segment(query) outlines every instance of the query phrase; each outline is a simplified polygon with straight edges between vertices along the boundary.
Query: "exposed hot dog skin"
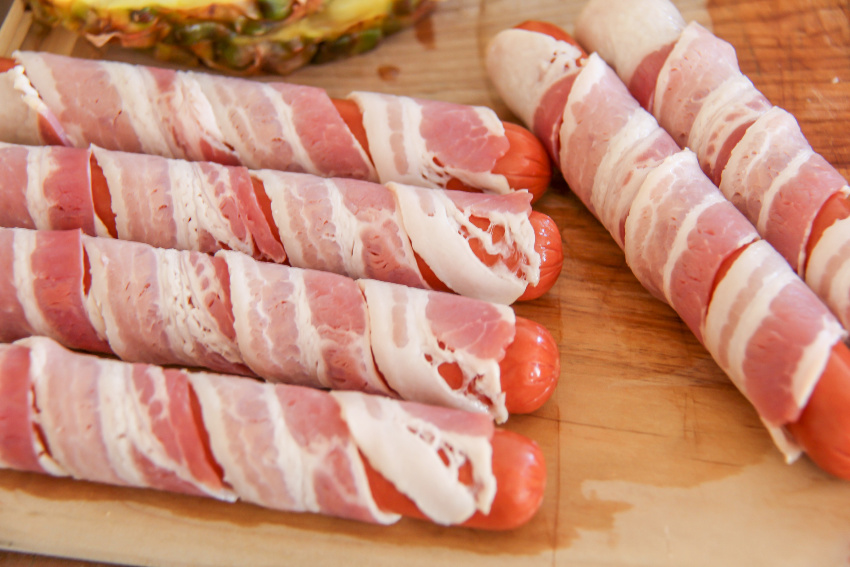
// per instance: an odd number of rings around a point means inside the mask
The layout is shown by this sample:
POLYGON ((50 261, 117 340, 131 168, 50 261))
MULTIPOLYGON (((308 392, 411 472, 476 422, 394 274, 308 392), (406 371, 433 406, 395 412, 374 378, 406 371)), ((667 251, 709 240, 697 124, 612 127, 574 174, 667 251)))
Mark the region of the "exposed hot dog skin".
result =
POLYGON ((840 478, 850 480, 850 400, 850 352, 844 342, 838 342, 834 347, 830 358, 798 420, 787 425, 788 429, 810 458, 824 470, 840 478))
POLYGON ((502 388, 506 396, 505 402, 508 412, 519 414, 530 413, 537 410, 550 398, 556 387, 560 376, 560 357, 557 344, 549 331, 538 323, 522 317, 516 317, 516 337, 507 349, 504 357, 500 362, 502 388))
POLYGON ((510 143, 509 151, 497 161, 493 173, 504 175, 508 180, 510 187, 515 190, 528 190, 532 195, 532 203, 536 202, 548 189, 551 179, 551 163, 545 148, 537 138, 528 130, 510 122, 503 122, 506 135, 510 143))
POLYGON ((538 211, 533 211, 530 216, 531 223, 534 228, 535 238, 535 250, 540 256, 540 278, 537 284, 528 286, 525 292, 518 299, 522 301, 537 299, 551 289, 557 280, 562 270, 564 257, 560 230, 552 218, 538 211))

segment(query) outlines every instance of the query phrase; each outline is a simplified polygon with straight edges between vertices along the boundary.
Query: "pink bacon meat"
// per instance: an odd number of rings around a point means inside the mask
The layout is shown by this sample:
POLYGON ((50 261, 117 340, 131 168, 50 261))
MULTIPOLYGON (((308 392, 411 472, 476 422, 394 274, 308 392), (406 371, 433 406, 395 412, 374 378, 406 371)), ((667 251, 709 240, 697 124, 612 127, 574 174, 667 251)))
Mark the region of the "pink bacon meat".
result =
POLYGON ((0 140, 18 143, 59 143, 83 148, 93 144, 107 149, 265 169, 310 173, 325 177, 345 177, 383 183, 393 181, 428 187, 443 187, 459 182, 474 190, 501 194, 513 191, 507 175, 494 172, 497 162, 508 154, 511 144, 502 122, 492 109, 373 93, 352 93, 348 99, 358 106, 366 139, 363 147, 337 109, 337 103, 322 89, 278 82, 264 82, 117 63, 75 59, 46 53, 15 52, 16 66, 0 75, 0 99, 5 100, 0 122, 15 120, 16 128, 0 129, 0 140))
POLYGON ((562 40, 541 41, 538 32, 515 28, 498 33, 488 48, 487 65, 491 80, 507 100, 524 99, 519 108, 527 115, 557 116, 558 110, 530 113, 530 101, 562 100, 559 162, 569 186, 596 216, 624 249, 629 266, 647 289, 673 307, 757 410, 789 461, 801 453, 785 426, 798 419, 832 352, 846 334, 837 320, 771 247, 760 240, 753 226, 703 173, 693 152, 680 150, 672 139, 635 100, 611 68, 595 53, 583 60, 579 49, 562 40), (576 74, 574 67, 561 65, 552 55, 554 49, 572 53, 568 58, 583 61, 568 96, 546 97, 534 83, 542 76, 556 89, 559 83, 549 73, 576 74), (747 299, 754 289, 759 292, 759 302, 747 299))
POLYGON ((98 358, 69 351, 46 337, 35 337, 0 346, 0 455, 0 466, 125 486, 149 488, 211 497, 229 502, 240 500, 279 510, 318 513, 382 524, 395 523, 399 514, 379 508, 367 471, 374 471, 418 505, 425 518, 446 525, 463 523, 475 514, 488 513, 496 495, 491 443, 495 430, 489 417, 353 393, 330 393, 294 386, 263 383, 228 376, 184 371, 98 358), (463 483, 457 475, 460 465, 470 468, 472 483, 463 483))
POLYGON ((457 293, 509 305, 540 284, 544 257, 538 246, 529 195, 521 191, 505 195, 489 195, 455 191, 434 191, 396 183, 384 185, 363 181, 266 170, 257 171, 207 162, 193 162, 93 148, 35 147, 0 143, 0 168, 9 174, 0 180, 0 225, 48 230, 78 228, 91 235, 110 236, 163 247, 212 253, 220 249, 236 250, 264 260, 429 289, 437 283, 457 293), (478 246, 484 252, 478 255, 471 247, 478 246))
POLYGON ((850 263, 846 251, 850 244, 847 231, 833 230, 830 239, 814 233, 817 220, 837 228, 844 216, 834 217, 826 204, 831 201, 846 202, 850 187, 840 173, 811 148, 794 117, 770 103, 740 71, 734 47, 693 21, 688 25, 669 0, 607 1, 591 0, 577 22, 577 38, 610 62, 633 93, 682 147, 694 149, 704 171, 773 246, 829 306, 847 328, 850 324, 850 293, 846 284, 850 263), (633 24, 638 17, 644 26, 633 24))
POLYGON ((463 297, 370 280, 358 281, 334 274, 259 262, 234 251, 221 251, 214 256, 152 247, 143 244, 86 236, 77 231, 35 231, 24 229, 0 229, 0 261, 9 275, 0 281, 0 312, 6 315, 0 325, 0 334, 5 342, 36 334, 49 336, 73 348, 116 355, 128 361, 197 367, 322 388, 358 390, 489 413, 501 422, 508 419, 499 365, 516 336, 516 317, 509 307, 463 297), (464 379, 455 388, 441 376, 442 364, 456 365, 464 379))

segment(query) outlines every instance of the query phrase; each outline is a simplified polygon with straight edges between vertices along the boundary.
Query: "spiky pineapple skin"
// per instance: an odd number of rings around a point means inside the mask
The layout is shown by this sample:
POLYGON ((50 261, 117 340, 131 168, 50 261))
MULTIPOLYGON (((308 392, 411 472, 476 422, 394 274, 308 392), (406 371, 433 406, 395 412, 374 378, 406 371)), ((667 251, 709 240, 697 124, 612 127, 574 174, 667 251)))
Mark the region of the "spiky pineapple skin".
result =
POLYGON ((181 9, 153 4, 138 8, 109 9, 91 5, 88 0, 27 0, 36 19, 49 26, 60 25, 84 35, 97 46, 114 41, 124 47, 150 51, 158 59, 188 65, 202 65, 231 73, 246 75, 266 73, 285 75, 307 64, 327 62, 366 52, 374 48, 387 36, 412 25, 435 8, 436 0, 391 0, 388 8, 366 19, 341 23, 338 27, 300 34, 295 29, 308 28, 311 21, 327 20, 334 3, 347 0, 238 0, 230 3, 214 1, 181 9))

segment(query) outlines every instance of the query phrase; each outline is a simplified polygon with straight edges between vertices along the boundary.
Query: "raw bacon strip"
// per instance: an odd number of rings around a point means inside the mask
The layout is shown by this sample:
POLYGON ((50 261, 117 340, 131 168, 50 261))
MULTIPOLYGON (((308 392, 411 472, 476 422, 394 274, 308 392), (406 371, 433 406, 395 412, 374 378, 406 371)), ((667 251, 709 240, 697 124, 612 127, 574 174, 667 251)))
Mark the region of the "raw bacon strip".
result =
POLYGON ((689 138, 696 118, 700 115, 709 95, 719 88, 728 79, 740 74, 735 52, 731 45, 717 41, 716 37, 697 24, 691 24, 684 29, 661 69, 656 82, 654 102, 651 111, 658 119, 662 127, 670 133, 680 146, 685 146, 689 138))
POLYGON ((27 189, 30 178, 27 168, 29 151, 27 147, 4 144, 0 144, 0 179, 3 179, 3 207, 0 207, 0 222, 5 226, 18 226, 22 228, 37 228, 29 210, 27 189))
POLYGON ((90 259, 92 283, 88 298, 89 315, 103 336, 107 337, 115 353, 126 360, 210 368, 218 371, 259 376, 271 381, 303 384, 315 387, 354 388, 390 395, 374 368, 365 302, 354 280, 321 272, 306 271, 255 261, 237 252, 221 251, 215 258, 196 253, 151 248, 145 245, 105 239, 83 238, 90 259), (334 304, 335 311, 328 312, 328 303, 334 304))
POLYGON ((561 142, 561 152, 559 156, 559 166, 569 186, 595 215, 600 215, 594 204, 601 200, 590 195, 595 177, 612 138, 620 132, 639 107, 631 96, 623 96, 618 88, 619 80, 592 55, 580 74, 576 77, 562 114, 562 123, 559 135, 561 142), (592 122, 584 119, 589 114, 599 115, 600 119, 592 122), (583 155, 585 159, 573 159, 577 155, 583 155))
POLYGON ((241 79, 192 72, 186 74, 187 79, 197 84, 210 102, 217 122, 220 126, 226 143, 233 148, 240 164, 253 169, 269 169, 309 173, 326 177, 347 177, 366 180, 376 180, 377 176, 368 156, 337 112, 332 101, 325 91, 319 88, 281 83, 259 83, 241 79))
POLYGON ((23 346, 2 345, 3 352, 0 356, 0 467, 35 472, 49 472, 58 476, 63 475, 65 471, 46 454, 42 440, 34 431, 35 425, 32 421, 31 415, 34 410, 33 394, 29 380, 30 358, 28 349, 23 346))
POLYGON ((705 173, 716 185, 720 185, 721 175, 729 159, 731 151, 743 134, 750 126, 771 108, 769 101, 755 88, 751 81, 739 73, 728 78, 713 91, 706 96, 700 111, 694 120, 687 143, 698 155, 705 173))
POLYGON ((414 252, 422 259, 441 282, 457 293, 507 305, 541 280, 541 254, 537 251, 535 230, 528 220, 531 213, 531 196, 526 193, 515 193, 503 196, 488 196, 456 191, 431 191, 390 182, 387 189, 394 195, 405 230, 414 252), (446 250, 455 251, 446 255, 446 250))
POLYGON ((5 226, 19 226, 25 228, 35 228, 39 226, 50 226, 59 229, 80 228, 90 234, 94 233, 95 222, 92 199, 88 154, 71 148, 53 147, 46 151, 34 151, 29 147, 0 143, 0 175, 2 175, 3 199, 4 206, 0 209, 0 225, 5 226))
POLYGON ((355 92, 348 96, 360 108, 371 154, 377 170, 378 180, 383 183, 394 181, 418 186, 447 187, 450 179, 454 178, 471 187, 484 189, 489 192, 504 194, 512 190, 506 177, 492 173, 497 161, 507 152, 510 146, 502 123, 491 109, 375 93, 355 92))
POLYGON ((50 455, 70 477, 119 485, 148 487, 214 497, 233 502, 235 496, 222 482, 213 464, 206 459, 201 432, 195 428, 189 385, 184 373, 151 366, 134 365, 88 356, 73 354, 46 338, 35 337, 16 343, 30 349, 29 383, 35 399, 31 422, 38 425, 50 455))
POLYGON ((229 373, 252 374, 243 362, 236 338, 231 310, 227 267, 222 260, 198 253, 154 248, 141 244, 108 239, 83 237, 82 242, 89 261, 91 282, 87 299, 88 315, 101 336, 107 340, 113 352, 124 360, 203 367, 229 373))
POLYGON ((686 24, 676 6, 667 0, 642 0, 638 3, 631 0, 615 0, 597 1, 591 0, 585 6, 576 23, 575 35, 581 45, 598 54, 614 68, 642 106, 647 109, 652 109, 657 75, 686 24), (624 33, 614 34, 610 33, 614 28, 624 33))
MULTIPOLYGON (((284 511, 313 512, 384 524, 395 522, 401 515, 378 505, 377 497, 387 501, 387 491, 403 495, 416 504, 418 514, 444 525, 459 524, 489 514, 500 493, 526 487, 499 484, 494 471, 496 431, 486 416, 369 396, 361 393, 327 393, 304 388, 247 381, 230 376, 171 370, 71 353, 47 338, 35 337, 10 345, 0 345, 0 385, 25 384, 33 399, 0 406, 0 425, 14 415, 24 422, 19 431, 29 430, 29 448, 23 437, 13 444, 33 452, 41 446, 58 465, 53 475, 66 471, 73 478, 208 496, 226 501, 241 500, 284 511)), ((8 455, 13 445, 1 436, 0 455, 8 455)), ((499 458, 520 458, 520 451, 499 458)), ((18 462, 3 461, 2 466, 19 466, 18 462)))
POLYGON ((805 275, 806 247, 815 219, 827 200, 837 193, 849 193, 850 189, 841 175, 810 147, 793 116, 775 106, 752 124, 732 151, 719 186, 726 196, 750 218, 759 231, 800 275, 805 275))
MULTIPOLYGON (((215 258, 225 260, 230 278, 230 286, 236 339, 247 365, 267 380, 335 389, 351 389, 394 396, 385 385, 374 365, 370 329, 369 308, 355 280, 324 272, 290 269, 254 261, 243 255, 232 252, 221 252, 215 258)), ((385 323, 376 319, 374 325, 380 329, 385 323)), ((393 368, 387 368, 387 375, 395 375, 393 368)))
POLYGON ((56 118, 71 145, 84 148, 90 144, 133 152, 236 164, 236 156, 224 145, 212 114, 212 108, 195 83, 183 79, 183 74, 170 70, 86 60, 74 60, 71 65, 68 58, 46 53, 18 52, 15 57, 24 68, 27 77, 45 105, 56 118))
POLYGON ((67 144, 68 140, 56 132, 61 130, 54 115, 43 102, 27 77, 22 66, 16 65, 0 73, 0 100, 5 101, 0 108, 0 140, 18 144, 38 144, 42 143, 67 144))
POLYGON ((389 386, 404 398, 475 411, 490 411, 499 422, 506 421, 505 395, 501 388, 499 361, 504 358, 507 347, 513 342, 516 331, 516 320, 513 310, 493 303, 484 308, 448 294, 428 294, 418 290, 362 279, 360 284, 367 302, 372 323, 373 344, 372 349, 378 368, 383 370, 389 386), (460 384, 451 386, 439 377, 443 365, 459 369, 462 379, 460 384), (404 374, 389 373, 386 369, 405 368, 404 374))
POLYGON ((808 285, 830 306, 845 325, 850 321, 850 243, 847 239, 847 234, 850 229, 850 220, 842 219, 835 222, 826 229, 811 252, 808 262, 806 274, 808 285))
POLYGON ((625 247, 626 222, 635 196, 649 173, 653 171, 662 161, 677 151, 673 141, 664 131, 660 129, 650 115, 640 109, 635 109, 625 126, 610 141, 611 147, 600 163, 595 176, 591 192, 593 208, 598 211, 600 221, 608 230, 621 249, 625 247))
POLYGON ((156 246, 212 252, 222 248, 239 250, 261 259, 285 261, 284 251, 272 232, 258 203, 248 171, 243 168, 228 167, 209 162, 194 163, 143 155, 108 151, 95 147, 89 150, 54 146, 23 146, 0 143, 0 167, 5 174, 0 181, 0 222, 3 226, 51 230, 80 229, 90 235, 111 236, 143 242, 156 246), (99 182, 92 178, 92 171, 102 178, 109 199, 105 206, 112 212, 111 227, 95 199, 103 199, 94 189, 99 182))
POLYGON ((703 325, 713 288, 714 278, 724 260, 747 244, 759 237, 754 229, 716 189, 702 173, 692 152, 684 151, 669 156, 647 175, 631 208, 626 224, 625 248, 626 260, 640 282, 654 295, 673 307, 699 340, 703 340, 703 325))
POLYGON ((234 380, 225 376, 195 375, 189 378, 200 403, 204 426, 209 433, 211 453, 223 471, 224 479, 244 501, 277 509, 300 512, 317 512, 371 522, 391 523, 399 517, 381 512, 372 498, 360 455, 340 414, 340 408, 328 394, 294 387, 271 387, 266 384, 234 380))
POLYGON ((79 232, 46 232, 0 229, 0 267, 3 275, 0 279, 0 311, 4 316, 0 337, 4 342, 35 334, 50 336, 71 348, 102 353, 111 352, 109 346, 98 334, 86 315, 84 288, 85 271, 84 255, 79 232))
POLYGON ((516 49, 530 49, 544 57, 553 63, 541 71, 538 67, 514 68, 509 74, 517 84, 529 85, 534 91, 520 95, 516 94, 516 89, 509 89, 505 94, 507 103, 525 124, 531 125, 536 136, 541 140, 553 159, 557 159, 559 148, 558 132, 560 128, 561 115, 556 113, 546 113, 548 109, 558 105, 558 100, 563 102, 579 69, 577 62, 583 55, 577 47, 565 43, 543 34, 530 34, 523 30, 506 30, 499 47, 507 50, 516 49), (544 96, 548 97, 546 103, 541 102, 544 96))
POLYGON ((6 342, 41 333, 77 349, 114 354, 127 361, 196 367, 321 388, 358 390, 489 413, 502 422, 507 418, 507 396, 513 404, 532 395, 534 401, 518 411, 532 412, 548 399, 559 373, 555 344, 544 328, 516 318, 510 307, 459 296, 369 280, 353 280, 339 275, 255 261, 236 251, 219 251, 214 257, 195 252, 153 248, 144 244, 82 235, 79 231, 33 231, 25 229, 0 229, 0 267, 9 265, 12 276, 0 280, 0 334, 6 342), (404 358, 416 358, 418 366, 412 367, 404 358))
POLYGON ((240 167, 228 167, 209 162, 193 162, 120 152, 112 152, 93 146, 92 156, 103 175, 109 190, 118 238, 146 243, 154 246, 212 253, 222 248, 240 251, 259 258, 284 261, 285 254, 269 229, 256 198, 248 171, 240 167))
POLYGON ((845 293, 829 291, 840 287, 849 259, 844 251, 850 243, 850 235, 840 239, 834 231, 829 241, 821 243, 816 226, 826 227, 841 219, 826 203, 846 200, 850 187, 840 173, 811 148, 793 116, 772 105, 740 71, 734 48, 695 22, 687 24, 669 0, 607 1, 591 0, 576 24, 579 40, 611 62, 635 96, 642 100, 680 145, 693 148, 704 171, 760 232, 832 309, 846 327, 850 327, 850 315, 846 307, 845 293), (809 273, 809 251, 818 248, 817 269, 809 273), (646 22, 649 30, 633 26, 635 17, 646 22))
POLYGON ((0 74, 0 100, 8 101, 9 111, 0 111, 0 121, 9 120, 17 129, 0 129, 0 140, 24 143, 59 143, 83 148, 93 144, 107 149, 226 164, 382 182, 394 181, 417 185, 499 193, 528 189, 536 198, 546 190, 550 172, 544 150, 529 132, 513 125, 506 127, 492 109, 373 93, 352 93, 349 100, 332 100, 323 89, 278 82, 263 82, 102 61, 78 60, 45 53, 15 52, 15 66, 0 74))
POLYGON ((261 182, 271 204, 271 211, 290 264, 299 267, 323 270, 355 277, 367 277, 421 288, 428 287, 419 269, 398 208, 391 192, 384 186, 355 180, 341 179, 327 179, 306 175, 265 170, 252 173, 253 177, 261 182))
POLYGON ((562 264, 561 242, 551 218, 531 210, 531 197, 526 191, 503 195, 488 195, 457 191, 435 191, 394 183, 383 185, 356 180, 268 170, 251 171, 245 168, 110 151, 95 146, 89 150, 46 146, 36 147, 0 144, 0 166, 10 174, 0 180, 0 225, 48 230, 79 228, 90 234, 143 242, 154 246, 211 253, 223 249, 241 251, 257 259, 334 272, 356 278, 369 278, 423 288, 434 288, 506 304, 540 296, 553 285, 562 264))
MULTIPOLYGON (((826 308, 767 243, 757 240, 755 228, 723 197, 718 188, 703 175, 693 153, 678 149, 670 136, 662 146, 669 154, 656 153, 660 163, 647 167, 625 215, 624 246, 629 264, 641 282, 655 295, 670 303, 756 408, 790 461, 800 454, 789 428, 800 416, 817 382, 842 346, 845 332, 826 308), (754 289, 761 292, 757 299, 749 293, 754 289)), ((596 203, 618 202, 594 192, 622 191, 597 181, 615 183, 619 178, 601 168, 631 167, 623 158, 632 157, 624 140, 652 139, 651 126, 645 121, 627 119, 630 115, 642 113, 614 73, 595 52, 585 61, 562 108, 560 163, 571 188, 599 218, 616 218, 596 203), (635 134, 622 133, 634 128, 635 134)), ((546 67, 548 61, 532 50, 505 49, 498 34, 488 50, 487 69, 498 90, 515 89, 513 96, 535 91, 534 86, 516 82, 516 75, 503 79, 505 69, 546 67)), ((614 235, 616 226, 607 227, 614 235)))

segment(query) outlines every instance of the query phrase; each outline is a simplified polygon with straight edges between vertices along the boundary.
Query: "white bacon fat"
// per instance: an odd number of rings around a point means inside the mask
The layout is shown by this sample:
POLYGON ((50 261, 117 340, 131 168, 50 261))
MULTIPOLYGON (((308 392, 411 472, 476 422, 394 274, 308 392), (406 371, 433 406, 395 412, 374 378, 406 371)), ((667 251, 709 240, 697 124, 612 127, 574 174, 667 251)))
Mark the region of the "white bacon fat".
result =
POLYGON ((535 250, 536 235, 528 217, 531 211, 530 194, 517 192, 500 199, 471 197, 467 193, 430 191, 412 186, 390 183, 387 187, 395 197, 404 226, 412 247, 440 280, 457 293, 499 303, 508 304, 521 295, 527 287, 539 283, 541 256, 535 250), (509 269, 504 261, 488 266, 477 257, 468 244, 469 239, 477 240, 487 254, 496 257, 517 251, 522 259, 519 272, 509 269), (472 217, 486 219, 489 226, 482 228, 473 223, 472 217), (496 242, 494 234, 500 234, 504 237, 496 242))
POLYGON ((5 101, 0 110, 0 139, 7 142, 22 144, 40 144, 38 117, 45 113, 46 109, 29 81, 25 76, 23 67, 18 65, 4 73, 0 73, 0 100, 5 101))
POLYGON ((508 345, 514 341, 516 314, 508 307, 492 304, 483 309, 469 309, 470 305, 454 301, 453 296, 427 293, 413 289, 389 285, 371 280, 361 280, 360 285, 367 302, 372 323, 372 351, 379 368, 404 368, 403 372, 385 376, 390 387, 404 398, 480 412, 489 410, 500 423, 506 420, 505 395, 501 388, 499 363, 508 345), (458 366, 465 380, 459 388, 452 388, 439 376, 442 364, 458 366))

